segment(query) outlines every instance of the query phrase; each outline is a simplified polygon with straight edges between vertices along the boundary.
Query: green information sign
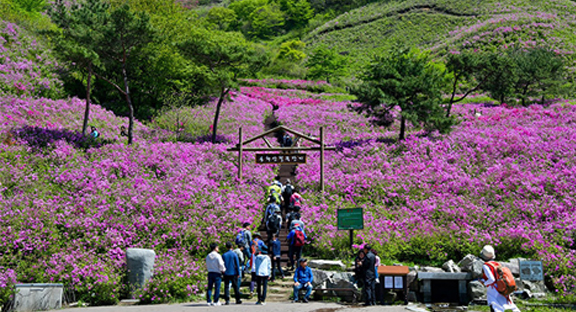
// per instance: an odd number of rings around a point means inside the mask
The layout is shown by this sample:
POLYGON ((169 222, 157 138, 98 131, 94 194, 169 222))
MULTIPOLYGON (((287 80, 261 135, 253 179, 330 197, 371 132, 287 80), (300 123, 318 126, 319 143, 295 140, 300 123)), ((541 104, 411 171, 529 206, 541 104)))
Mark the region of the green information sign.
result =
POLYGON ((337 219, 338 217, 338 230, 363 230, 363 208, 351 208, 349 209, 339 209, 337 219))

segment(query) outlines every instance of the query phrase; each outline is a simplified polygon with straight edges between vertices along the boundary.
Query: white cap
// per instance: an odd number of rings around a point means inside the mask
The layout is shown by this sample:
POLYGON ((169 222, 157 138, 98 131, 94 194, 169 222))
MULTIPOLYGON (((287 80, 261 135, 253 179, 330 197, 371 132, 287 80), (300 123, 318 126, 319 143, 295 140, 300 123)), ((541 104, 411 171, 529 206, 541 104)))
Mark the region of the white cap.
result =
POLYGON ((482 250, 481 253, 481 258, 487 261, 495 259, 495 253, 494 248, 490 245, 485 245, 482 250))

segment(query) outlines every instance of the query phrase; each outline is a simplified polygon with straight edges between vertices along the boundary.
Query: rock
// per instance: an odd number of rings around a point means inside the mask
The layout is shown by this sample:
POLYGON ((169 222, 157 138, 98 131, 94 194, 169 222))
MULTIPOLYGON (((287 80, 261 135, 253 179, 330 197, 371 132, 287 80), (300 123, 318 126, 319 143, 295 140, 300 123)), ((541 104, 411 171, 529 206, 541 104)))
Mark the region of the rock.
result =
POLYGON ((127 265, 128 269, 128 279, 131 286, 129 287, 141 288, 145 285, 148 280, 152 277, 155 258, 155 251, 148 249, 132 248, 128 248, 126 252, 127 265))
POLYGON ((34 311, 58 309, 62 309, 63 284, 16 284, 15 287, 17 292, 14 296, 14 311, 34 311))
POLYGON ((345 270, 346 268, 342 261, 324 260, 309 260, 307 265, 311 268, 314 268, 319 269, 328 270, 336 268, 341 268, 339 269, 345 270))
POLYGON ((523 260, 525 259, 520 258, 516 258, 514 259, 510 259, 509 262, 500 262, 501 265, 510 269, 510 270, 515 277, 519 277, 520 275, 519 261, 523 260))
POLYGON ((436 273, 444 273, 445 271, 443 269, 434 267, 421 267, 419 270, 419 272, 436 273))
POLYGON ((484 262, 479 258, 476 256, 470 254, 466 256, 458 263, 458 265, 461 269, 464 272, 468 272, 472 273, 472 278, 475 279, 482 277, 483 272, 482 271, 482 267, 484 262))
POLYGON ((417 271, 410 271, 407 276, 407 284, 409 289, 412 290, 417 291, 419 288, 419 284, 417 278, 417 271))
POLYGON ((388 304, 393 304, 397 298, 397 296, 398 296, 396 292, 390 290, 390 291, 384 293, 384 301, 388 304))
POLYGON ((454 273, 460 273, 461 271, 460 267, 452 260, 449 260, 442 265, 442 269, 447 272, 454 273))
POLYGON ((327 271, 315 269, 311 269, 313 276, 313 286, 314 288, 321 287, 320 285, 322 284, 326 284, 329 280, 336 272, 331 271, 327 271))
POLYGON ((418 300, 417 301, 417 296, 415 291, 409 291, 406 298, 408 302, 417 302, 418 300))
POLYGON ((351 301, 353 300, 353 294, 355 294, 357 298, 360 298, 360 290, 355 283, 354 276, 353 278, 353 273, 347 272, 337 272, 327 281, 326 286, 327 289, 336 288, 353 289, 353 292, 348 291, 334 291, 332 292, 334 295, 344 299, 344 300, 351 301))
POLYGON ((468 293, 470 300, 474 301, 475 300, 485 299, 486 297, 487 290, 483 283, 482 283, 478 281, 472 281, 468 283, 468 293))
POLYGON ((523 290, 528 290, 532 293, 534 294, 539 293, 544 293, 548 290, 547 289, 543 281, 538 281, 516 280, 518 286, 521 286, 523 290))

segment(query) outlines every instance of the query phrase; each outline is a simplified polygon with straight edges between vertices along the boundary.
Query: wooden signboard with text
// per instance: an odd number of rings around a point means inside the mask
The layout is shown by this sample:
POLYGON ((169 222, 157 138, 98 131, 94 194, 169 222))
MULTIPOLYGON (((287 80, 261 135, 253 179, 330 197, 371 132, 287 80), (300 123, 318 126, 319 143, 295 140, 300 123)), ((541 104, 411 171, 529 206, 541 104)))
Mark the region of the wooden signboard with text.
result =
POLYGON ((256 154, 255 160, 257 164, 306 164, 306 154, 300 154, 256 154))

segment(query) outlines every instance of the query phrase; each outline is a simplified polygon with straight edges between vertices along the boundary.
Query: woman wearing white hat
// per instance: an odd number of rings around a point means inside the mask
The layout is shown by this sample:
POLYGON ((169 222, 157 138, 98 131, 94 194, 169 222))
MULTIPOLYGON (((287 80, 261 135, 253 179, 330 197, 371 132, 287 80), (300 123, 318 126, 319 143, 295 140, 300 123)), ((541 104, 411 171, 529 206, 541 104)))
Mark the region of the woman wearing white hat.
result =
POLYGON ((485 245, 482 250, 480 256, 485 262, 483 266, 483 279, 482 281, 487 288, 487 302, 490 307, 492 312, 502 312, 505 310, 511 310, 515 312, 521 312, 509 296, 505 296, 499 293, 495 285, 496 279, 494 275, 490 266, 485 263, 495 260, 495 252, 493 247, 489 245, 485 245))

